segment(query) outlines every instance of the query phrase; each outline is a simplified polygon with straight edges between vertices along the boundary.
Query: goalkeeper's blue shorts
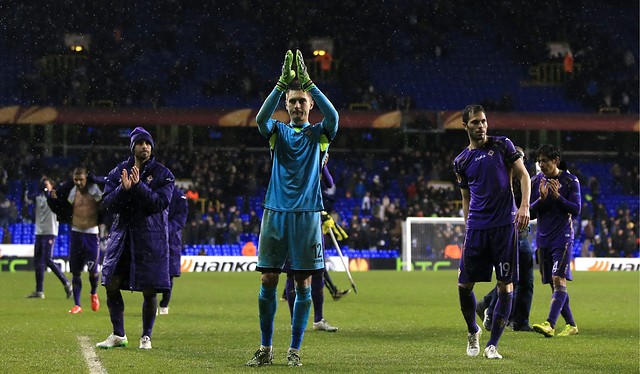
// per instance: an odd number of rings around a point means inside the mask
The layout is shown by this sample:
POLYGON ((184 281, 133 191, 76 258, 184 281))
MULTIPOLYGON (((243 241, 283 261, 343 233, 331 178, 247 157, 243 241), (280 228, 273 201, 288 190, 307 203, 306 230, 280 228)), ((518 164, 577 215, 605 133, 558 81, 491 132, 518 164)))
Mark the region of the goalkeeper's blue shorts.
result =
POLYGON ((324 269, 324 262, 321 225, 320 212, 281 212, 265 209, 262 219, 258 248, 258 258, 257 271, 266 272, 281 272, 287 258, 289 258, 292 270, 315 272, 324 269))

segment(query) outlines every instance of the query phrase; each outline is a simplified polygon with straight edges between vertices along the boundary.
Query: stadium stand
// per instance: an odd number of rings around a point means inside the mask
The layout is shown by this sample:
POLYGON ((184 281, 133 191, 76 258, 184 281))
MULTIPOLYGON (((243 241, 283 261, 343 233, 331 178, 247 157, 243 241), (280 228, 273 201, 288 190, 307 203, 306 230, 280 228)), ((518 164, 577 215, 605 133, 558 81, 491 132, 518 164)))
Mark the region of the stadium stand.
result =
MULTIPOLYGON (((383 3, 369 2, 366 12, 353 12, 354 3, 332 1, 322 4, 310 4, 309 30, 333 40, 336 71, 323 80, 324 87, 331 87, 333 102, 341 108, 370 96, 373 89, 375 106, 397 105, 381 96, 411 96, 418 109, 458 109, 469 101, 495 103, 502 110, 557 112, 597 111, 605 102, 623 111, 638 112, 637 64, 638 58, 638 3, 624 2, 614 5, 592 0, 585 0, 579 5, 555 0, 542 7, 522 1, 492 1, 464 4, 436 2, 401 1, 391 7, 383 3), (540 64, 556 64, 559 60, 549 51, 548 42, 561 42, 573 51, 579 71, 570 80, 563 76, 536 82, 530 71, 540 64), (374 29, 350 26, 373 23, 379 21, 374 29), (348 25, 340 19, 346 11, 352 18, 348 25), (482 19, 482 27, 467 20, 482 19)), ((0 57, 0 99, 5 104, 89 105, 106 100, 118 106, 203 107, 233 107, 256 106, 270 89, 281 53, 270 41, 280 39, 309 48, 308 42, 290 39, 274 26, 292 21, 268 4, 263 4, 262 12, 251 11, 249 3, 230 5, 193 4, 163 0, 115 4, 108 13, 94 4, 9 1, 0 47, 9 52, 0 57), (65 34, 91 35, 91 42, 83 52, 72 52, 63 42, 65 34), (261 56, 258 69, 254 56, 261 56)))

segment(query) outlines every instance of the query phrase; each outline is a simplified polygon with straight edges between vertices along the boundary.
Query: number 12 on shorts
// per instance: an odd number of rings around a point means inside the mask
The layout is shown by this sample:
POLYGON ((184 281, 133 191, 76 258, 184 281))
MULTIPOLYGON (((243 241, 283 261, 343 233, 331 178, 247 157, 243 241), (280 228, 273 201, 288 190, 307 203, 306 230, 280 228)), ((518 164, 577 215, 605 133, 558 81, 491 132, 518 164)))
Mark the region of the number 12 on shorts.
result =
POLYGON ((311 251, 312 249, 315 253, 315 259, 319 259, 323 257, 322 244, 320 243, 316 243, 316 244, 311 246, 311 251))

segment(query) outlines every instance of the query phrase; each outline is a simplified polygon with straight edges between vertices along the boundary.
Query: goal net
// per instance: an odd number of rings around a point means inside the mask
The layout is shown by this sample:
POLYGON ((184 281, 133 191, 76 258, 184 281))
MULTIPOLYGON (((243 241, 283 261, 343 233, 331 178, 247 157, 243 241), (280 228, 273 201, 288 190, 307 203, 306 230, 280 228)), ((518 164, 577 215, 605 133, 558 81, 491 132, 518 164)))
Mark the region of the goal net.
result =
MULTIPOLYGON (((404 223, 402 239, 402 270, 411 271, 418 267, 424 268, 430 265, 435 271, 439 265, 443 268, 457 268, 463 246, 465 231, 464 221, 462 217, 408 217, 404 223)), ((529 238, 532 242, 532 248, 535 248, 535 235, 536 221, 531 221, 529 238)))

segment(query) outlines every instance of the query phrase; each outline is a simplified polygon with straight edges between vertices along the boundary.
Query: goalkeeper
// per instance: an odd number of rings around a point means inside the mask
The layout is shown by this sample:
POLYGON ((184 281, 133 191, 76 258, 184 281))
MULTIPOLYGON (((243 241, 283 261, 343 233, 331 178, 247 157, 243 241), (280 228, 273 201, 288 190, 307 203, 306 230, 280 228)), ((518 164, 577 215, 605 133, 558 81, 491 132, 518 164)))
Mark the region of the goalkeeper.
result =
POLYGON ((261 224, 257 272, 261 272, 261 282, 258 303, 261 337, 261 345, 246 366, 261 366, 271 364, 273 359, 272 345, 277 304, 277 288, 279 277, 286 259, 290 258, 296 292, 291 327, 291 340, 287 355, 287 366, 301 366, 300 349, 311 306, 311 275, 324 273, 324 264, 320 212, 324 209, 321 192, 320 177, 323 159, 329 146, 338 131, 338 113, 330 102, 311 80, 300 51, 296 51, 295 62, 292 51, 287 51, 279 80, 258 112, 256 119, 259 131, 267 140, 271 150, 272 162, 271 176, 263 205, 265 209, 261 224), (272 118, 282 96, 290 119, 287 124, 272 118), (316 104, 324 117, 322 121, 315 124, 309 123, 309 113, 316 104), (293 82, 297 72, 297 82, 293 82))

